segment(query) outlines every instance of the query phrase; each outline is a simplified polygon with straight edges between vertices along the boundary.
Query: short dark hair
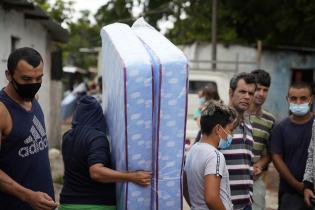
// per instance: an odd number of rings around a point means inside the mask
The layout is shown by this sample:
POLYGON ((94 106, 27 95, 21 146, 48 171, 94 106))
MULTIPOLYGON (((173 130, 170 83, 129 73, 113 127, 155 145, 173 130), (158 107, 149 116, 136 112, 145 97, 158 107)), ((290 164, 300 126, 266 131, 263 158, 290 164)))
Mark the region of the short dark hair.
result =
POLYGON ((242 72, 240 73, 235 75, 231 78, 230 83, 230 90, 231 88, 233 92, 235 91, 237 87, 238 81, 242 79, 248 84, 255 84, 256 86, 256 80, 253 74, 249 73, 242 72))
POLYGON ((300 89, 304 89, 304 88, 309 90, 311 96, 312 95, 313 95, 311 84, 310 84, 306 82, 295 82, 291 84, 288 90, 288 92, 291 88, 300 89))
POLYGON ((201 115, 200 121, 201 133, 207 135, 211 134, 214 127, 218 124, 222 126, 223 128, 230 123, 231 123, 236 119, 237 115, 237 113, 232 109, 226 105, 224 105, 222 101, 219 101, 211 100, 207 102, 202 110, 201 115))
POLYGON ((216 83, 211 83, 205 86, 204 87, 202 91, 203 95, 204 96, 206 101, 213 99, 214 100, 220 100, 220 96, 219 96, 216 83))
POLYGON ((254 70, 250 73, 253 74, 256 80, 256 83, 263 86, 268 87, 270 87, 271 82, 271 78, 269 73, 264 70, 260 69, 256 69, 258 70, 254 70))
POLYGON ((7 66, 8 71, 12 74, 14 74, 17 65, 19 61, 24 60, 29 64, 33 66, 34 68, 38 66, 43 60, 39 52, 32 48, 28 47, 22 47, 24 48, 19 48, 15 50, 10 54, 8 59, 7 66))

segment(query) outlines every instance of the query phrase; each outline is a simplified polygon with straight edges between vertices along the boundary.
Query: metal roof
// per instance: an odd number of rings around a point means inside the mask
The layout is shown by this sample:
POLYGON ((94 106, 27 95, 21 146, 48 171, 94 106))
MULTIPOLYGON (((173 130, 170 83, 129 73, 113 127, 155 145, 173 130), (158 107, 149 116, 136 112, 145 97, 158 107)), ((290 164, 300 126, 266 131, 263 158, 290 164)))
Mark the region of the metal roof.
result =
POLYGON ((24 18, 40 22, 48 31, 54 41, 65 43, 68 41, 69 37, 69 33, 66 29, 62 28, 60 24, 56 23, 50 16, 39 7, 33 3, 28 0, 0 0, 0 4, 4 9, 6 11, 11 10, 15 10, 24 14, 24 18))

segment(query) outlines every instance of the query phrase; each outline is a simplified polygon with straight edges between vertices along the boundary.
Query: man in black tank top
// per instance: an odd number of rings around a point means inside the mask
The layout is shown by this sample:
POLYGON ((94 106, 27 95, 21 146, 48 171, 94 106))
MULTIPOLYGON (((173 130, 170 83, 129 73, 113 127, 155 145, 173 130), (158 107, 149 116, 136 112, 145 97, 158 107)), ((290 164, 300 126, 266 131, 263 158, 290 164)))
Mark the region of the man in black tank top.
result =
POLYGON ((0 157, 0 209, 11 210, 47 210, 54 209, 58 206, 54 201, 54 193, 49 161, 48 154, 48 145, 43 112, 38 102, 34 98, 42 83, 43 71, 43 60, 40 54, 35 50, 27 47, 18 49, 11 53, 8 59, 7 69, 5 73, 8 83, 0 92, 0 138, 1 142, 0 157))

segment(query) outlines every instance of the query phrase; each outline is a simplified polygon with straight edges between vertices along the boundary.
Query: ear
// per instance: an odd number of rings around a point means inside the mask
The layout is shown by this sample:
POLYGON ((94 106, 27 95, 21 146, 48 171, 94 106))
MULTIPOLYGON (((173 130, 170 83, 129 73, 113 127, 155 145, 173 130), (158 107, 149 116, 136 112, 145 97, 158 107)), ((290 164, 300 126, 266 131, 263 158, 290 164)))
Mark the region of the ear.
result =
POLYGON ((229 91, 228 95, 229 93, 229 99, 231 102, 231 99, 233 95, 233 93, 234 93, 232 89, 230 87, 229 91))
POLYGON ((218 124, 214 127, 214 131, 216 135, 219 135, 220 133, 220 125, 218 124))
POLYGON ((233 91, 230 87, 229 92, 229 97, 232 97, 233 95, 233 91))
POLYGON ((10 83, 12 81, 12 77, 11 73, 7 70, 5 72, 6 78, 10 83))

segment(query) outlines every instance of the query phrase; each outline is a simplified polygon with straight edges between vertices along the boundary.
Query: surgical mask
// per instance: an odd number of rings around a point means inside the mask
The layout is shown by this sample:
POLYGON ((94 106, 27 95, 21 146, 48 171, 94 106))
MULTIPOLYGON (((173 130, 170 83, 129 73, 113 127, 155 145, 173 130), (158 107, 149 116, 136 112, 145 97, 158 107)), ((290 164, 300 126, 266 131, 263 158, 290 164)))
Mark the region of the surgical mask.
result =
POLYGON ((15 90, 22 99, 26 101, 32 101, 34 98, 36 94, 40 88, 41 87, 41 83, 22 84, 19 84, 16 80, 12 79, 12 81, 11 81, 15 90))
POLYGON ((205 100, 205 99, 206 98, 203 97, 199 98, 199 102, 198 100, 199 105, 200 105, 204 104, 205 100))
POLYGON ((231 145, 232 141, 233 138, 231 134, 229 134, 222 128, 225 133, 227 134, 227 137, 228 138, 224 139, 220 137, 220 139, 219 143, 218 148, 222 149, 226 149, 227 148, 231 145))
POLYGON ((310 107, 309 108, 309 103, 298 104, 290 103, 289 108, 292 113, 297 116, 302 116, 306 115, 309 111, 310 107))

